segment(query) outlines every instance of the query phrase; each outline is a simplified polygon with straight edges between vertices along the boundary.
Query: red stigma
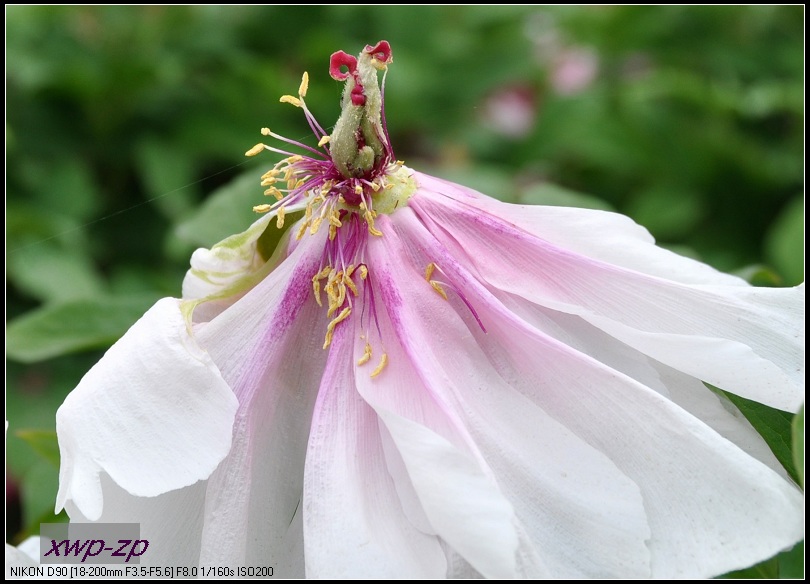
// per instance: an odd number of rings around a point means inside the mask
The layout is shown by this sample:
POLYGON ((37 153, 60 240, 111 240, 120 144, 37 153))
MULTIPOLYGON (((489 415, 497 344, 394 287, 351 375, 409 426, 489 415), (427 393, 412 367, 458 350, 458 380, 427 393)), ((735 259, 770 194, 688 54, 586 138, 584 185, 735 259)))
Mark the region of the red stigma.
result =
POLYGON ((337 51, 330 56, 330 76, 334 79, 340 81, 346 80, 350 75, 354 75, 356 73, 357 65, 357 59, 343 51, 337 51), (344 72, 340 68, 346 67, 348 71, 344 72))
POLYGON ((392 62, 392 54, 390 45, 388 41, 382 40, 374 46, 368 45, 364 48, 364 52, 371 55, 376 60, 386 64, 392 62))

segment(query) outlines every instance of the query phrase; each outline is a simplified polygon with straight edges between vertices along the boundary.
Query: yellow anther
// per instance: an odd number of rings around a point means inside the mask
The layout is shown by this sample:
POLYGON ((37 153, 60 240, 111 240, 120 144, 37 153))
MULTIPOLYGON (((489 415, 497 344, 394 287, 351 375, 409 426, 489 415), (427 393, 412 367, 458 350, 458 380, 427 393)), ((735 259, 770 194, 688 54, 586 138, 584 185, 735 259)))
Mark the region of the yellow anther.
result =
POLYGON ((432 275, 436 267, 435 263, 432 262, 427 265, 425 272, 425 280, 430 281, 432 275))
MULTIPOLYGON (((335 327, 349 316, 351 312, 351 308, 346 306, 341 313, 328 324, 323 349, 326 349, 331 343, 334 330, 335 327)), ((382 359, 385 360, 385 354, 382 359)), ((379 366, 378 369, 382 369, 379 366)))
POLYGON ((278 209, 277 214, 277 228, 280 229, 283 227, 285 216, 285 209, 283 206, 278 209))
POLYGON ((280 103, 288 103, 293 105, 296 107, 301 107, 301 102, 299 98, 289 95, 285 95, 280 98, 280 103))
POLYGON ((300 97, 305 97, 308 87, 308 73, 305 71, 303 74, 301 83, 299 87, 298 93, 300 97))
POLYGON ((432 281, 428 282, 430 283, 432 287, 438 294, 442 296, 444 300, 448 300, 447 294, 446 293, 440 285, 440 284, 435 281, 430 280, 432 281))
POLYGON ((265 196, 274 196, 277 200, 281 200, 284 196, 276 187, 272 187, 264 191, 265 196))
MULTIPOLYGON (((363 193, 363 189, 361 185, 357 183, 354 187, 355 194, 360 195, 364 194, 363 193)), ((364 203, 361 203, 361 208, 364 208, 364 203)))
POLYGON ((329 228, 329 232, 328 236, 330 241, 334 241, 336 237, 337 231, 337 227, 334 225, 330 225, 329 228))
POLYGON ((357 366, 361 366, 368 362, 372 355, 372 348, 370 344, 366 342, 364 349, 364 353, 362 357, 357 361, 357 366))
POLYGON ((317 275, 312 278, 313 291, 317 304, 321 307, 323 306, 320 295, 320 281, 317 275))
POLYGON ((402 160, 397 160, 395 165, 402 166, 404 165, 404 161, 402 160))
POLYGON ((355 284, 348 273, 343 275, 343 280, 344 284, 351 290, 355 297, 358 296, 358 290, 355 284))
POLYGON ((368 274, 368 270, 366 266, 362 264, 358 266, 357 270, 359 273, 362 280, 366 280, 368 274))
POLYGON ((276 168, 274 168, 264 173, 261 177, 262 180, 269 178, 271 178, 277 176, 279 172, 276 168))
POLYGON ((261 204, 263 205, 258 205, 253 207, 253 211, 259 213, 265 213, 269 211, 272 207, 272 205, 266 204, 261 204))
POLYGON ((271 133, 270 129, 266 127, 265 127, 261 129, 261 134, 265 136, 269 136, 271 133))
POLYGON ((257 144, 245 153, 246 156, 254 156, 262 152, 266 147, 263 143, 258 143, 260 144, 257 144))
POLYGON ((276 179, 272 177, 263 180, 260 184, 260 186, 269 186, 273 185, 276 181, 276 179))
POLYGON ((309 226, 310 222, 310 221, 305 219, 301 224, 296 234, 296 239, 299 240, 301 239, 309 226))
POLYGON ((329 223, 335 227, 341 227, 342 223, 340 220, 340 215, 338 209, 332 209, 329 215, 329 223))
POLYGON ((374 180, 371 184, 372 189, 374 192, 378 192, 379 191, 381 187, 379 183, 375 181, 374 180))
POLYGON ((319 229, 321 224, 322 224, 323 220, 321 217, 316 217, 312 223, 311 227, 310 232, 311 235, 315 235, 319 229))
POLYGON ((365 219, 367 223, 368 230, 371 235, 378 236, 382 236, 383 234, 381 231, 377 230, 374 224, 374 212, 368 211, 365 214, 365 219))
POLYGON ((318 147, 321 147, 325 145, 330 142, 330 136, 326 135, 320 139, 318 143, 318 147))
POLYGON ((378 376, 383 370, 387 364, 388 359, 386 353, 383 353, 380 362, 376 368, 372 372, 370 375, 371 378, 378 376))

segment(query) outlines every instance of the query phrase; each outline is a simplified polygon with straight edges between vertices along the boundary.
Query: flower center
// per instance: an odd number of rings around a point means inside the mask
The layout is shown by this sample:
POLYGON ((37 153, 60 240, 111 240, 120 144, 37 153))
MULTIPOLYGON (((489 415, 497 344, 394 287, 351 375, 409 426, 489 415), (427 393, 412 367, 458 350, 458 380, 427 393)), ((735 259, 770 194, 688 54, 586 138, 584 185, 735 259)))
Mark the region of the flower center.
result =
MULTIPOLYGON (((369 305, 370 320, 377 321, 370 273, 364 259, 369 236, 382 237, 383 233, 374 224, 379 213, 389 214, 406 205, 417 188, 410 170, 395 158, 386 127, 384 111, 384 82, 388 64, 392 62, 391 46, 384 40, 373 46, 367 45, 357 58, 340 51, 330 58, 330 73, 333 78, 345 82, 341 103, 341 114, 330 136, 306 107, 305 98, 308 87, 308 74, 304 73, 297 97, 285 95, 280 100, 301 108, 318 142, 316 148, 285 138, 264 127, 261 133, 305 151, 301 154, 259 143, 245 153, 250 157, 267 150, 287 156, 261 177, 266 195, 275 197, 276 203, 254 206, 254 212, 275 212, 278 229, 283 227, 286 214, 304 211, 295 234, 297 239, 318 233, 322 226, 329 229, 320 269, 312 277, 315 300, 323 307, 322 292, 326 292, 328 322, 325 338, 324 349, 330 345, 335 328, 352 314, 357 298, 369 305), (383 71, 382 85, 378 83, 378 71, 383 71)), ((381 327, 364 323, 366 347, 357 364, 361 365, 371 360, 372 350, 369 338, 381 327)), ((379 375, 388 360, 383 348, 382 358, 371 376, 379 375)))

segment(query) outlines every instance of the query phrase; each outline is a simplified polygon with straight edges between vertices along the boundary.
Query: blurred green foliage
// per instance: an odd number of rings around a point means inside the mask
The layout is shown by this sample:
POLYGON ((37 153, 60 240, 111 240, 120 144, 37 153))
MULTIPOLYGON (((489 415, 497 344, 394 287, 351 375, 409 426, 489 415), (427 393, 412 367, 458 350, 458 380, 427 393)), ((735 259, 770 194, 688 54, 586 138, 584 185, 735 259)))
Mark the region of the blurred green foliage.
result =
POLYGON ((355 54, 366 43, 389 39, 395 58, 387 79, 386 110, 394 147, 410 167, 438 174, 509 201, 616 209, 644 224, 663 243, 729 271, 739 271, 768 284, 791 285, 803 281, 803 131, 803 6, 691 7, 414 7, 404 6, 72 7, 12 6, 6 8, 7 94, 7 301, 9 361, 7 368, 8 490, 22 501, 22 523, 9 525, 9 536, 22 534, 51 510, 58 477, 52 459, 42 456, 58 405, 98 356, 154 299, 178 294, 191 250, 243 229, 253 220, 252 205, 263 202, 257 176, 274 162, 267 154, 246 161, 242 153, 259 140, 262 125, 295 139, 312 140, 300 110, 278 102, 279 95, 296 92, 303 70, 310 71, 309 106, 325 127, 337 119, 340 85, 328 77, 328 56, 339 48, 355 54))

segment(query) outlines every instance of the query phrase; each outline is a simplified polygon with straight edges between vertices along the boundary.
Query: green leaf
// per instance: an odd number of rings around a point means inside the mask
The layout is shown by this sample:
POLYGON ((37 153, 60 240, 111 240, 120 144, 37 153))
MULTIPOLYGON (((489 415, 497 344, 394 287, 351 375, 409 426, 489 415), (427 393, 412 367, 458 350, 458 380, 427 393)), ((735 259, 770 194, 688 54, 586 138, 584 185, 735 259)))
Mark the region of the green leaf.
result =
POLYGON ((60 459, 56 432, 52 430, 22 429, 15 432, 15 434, 29 445, 36 453, 58 468, 60 459))
POLYGON ((771 227, 765 241, 765 249, 769 260, 779 271, 784 277, 785 284, 794 285, 801 283, 804 279, 804 203, 803 196, 799 195, 786 205, 784 209, 774 222, 771 227))
POLYGON ((777 556, 779 567, 779 577, 786 579, 804 579, 805 575, 804 562, 804 541, 801 541, 790 550, 783 552, 777 556))
MULTIPOLYGON (((181 222, 176 228, 175 233, 182 240, 195 245, 209 247, 231 235, 245 231, 259 216, 252 210, 254 206, 268 202, 260 185, 261 170, 252 170, 236 178, 226 185, 218 189, 187 219, 181 222)), ((271 203, 276 200, 271 198, 271 203)))
POLYGON ((9 323, 7 330, 7 356, 18 361, 30 363, 70 353, 91 349, 107 347, 116 341, 158 299, 151 295, 145 295, 75 300, 46 306, 31 311, 9 323))
POLYGON ((31 533, 39 533, 39 522, 55 522, 54 505, 58 488, 58 471, 48 462, 42 461, 38 464, 33 466, 22 479, 20 489, 23 511, 23 525, 26 532, 31 533))
POLYGON ((804 405, 803 405, 793 420, 792 429, 793 460, 798 476, 800 485, 804 488, 804 468, 805 464, 804 453, 804 405))
POLYGON ((45 302, 65 301, 71 299, 92 297, 101 295, 104 290, 104 283, 91 260, 77 249, 62 249, 52 245, 45 244, 21 249, 8 255, 8 276, 15 286, 29 295, 45 302))
POLYGON ((774 579, 778 577, 779 573, 779 566, 776 558, 772 558, 748 568, 731 572, 719 577, 722 579, 774 579))
POLYGON ((777 458, 794 480, 799 481, 799 477, 794 462, 792 450, 793 434, 791 426, 794 415, 727 392, 723 393, 734 403, 757 431, 762 436, 777 458))

